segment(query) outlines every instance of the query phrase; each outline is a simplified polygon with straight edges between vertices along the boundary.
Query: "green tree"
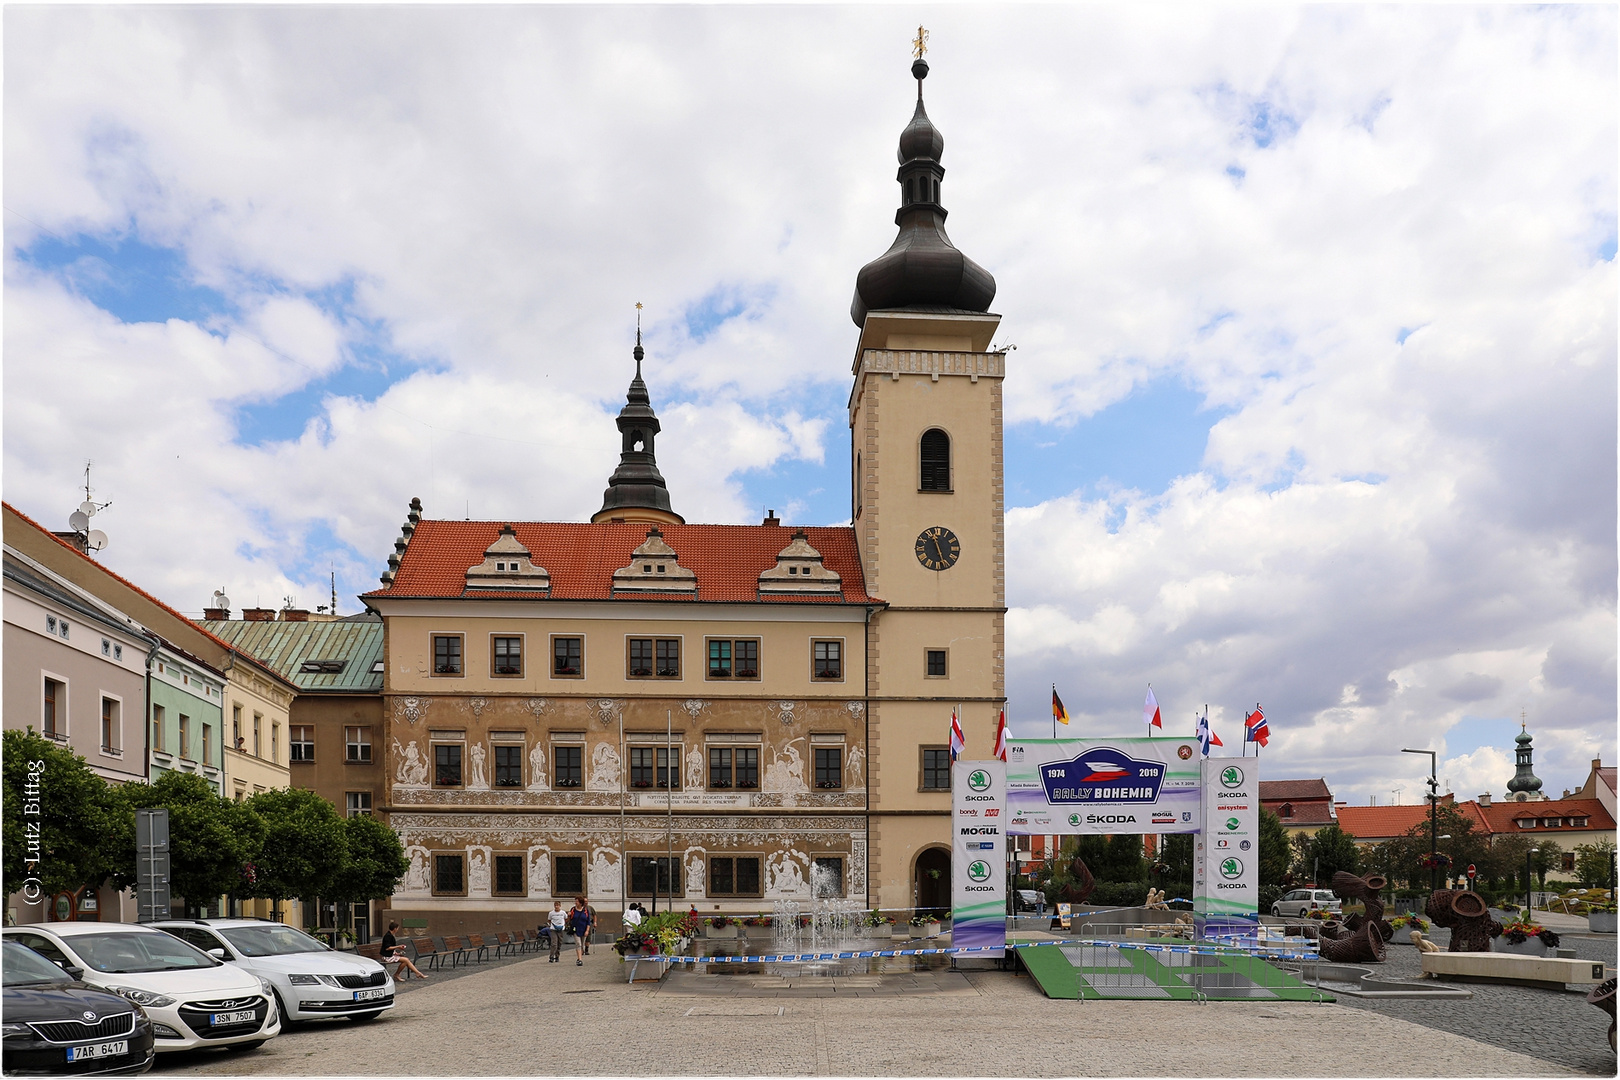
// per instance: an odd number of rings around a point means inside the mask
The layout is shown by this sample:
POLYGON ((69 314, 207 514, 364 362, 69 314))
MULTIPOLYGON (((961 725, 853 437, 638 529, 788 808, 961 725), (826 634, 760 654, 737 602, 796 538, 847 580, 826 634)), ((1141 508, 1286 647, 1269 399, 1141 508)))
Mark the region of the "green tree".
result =
POLYGON ((171 770, 152 784, 128 783, 119 790, 123 811, 117 834, 118 868, 113 880, 122 888, 136 884, 134 810, 163 808, 169 811, 171 888, 173 895, 184 898, 191 912, 227 893, 241 893, 243 866, 257 858, 264 827, 247 804, 225 800, 202 776, 171 770))
POLYGON ((1102 869, 1093 872, 1099 881, 1123 883, 1139 883, 1146 879, 1147 869, 1142 838, 1139 834, 1116 834, 1108 837, 1105 850, 1102 857, 1102 869))
POLYGON ((1308 854, 1311 865, 1306 872, 1314 872, 1316 883, 1324 885, 1331 882, 1334 873, 1341 871, 1357 873, 1360 866, 1360 851, 1352 836, 1333 823, 1319 830, 1312 837, 1308 854))
POLYGON ((1531 859, 1532 869, 1538 881, 1538 888, 1544 890, 1548 873, 1562 865, 1562 847, 1555 839, 1540 839, 1535 846, 1536 850, 1531 859))
POLYGON ((45 895, 99 884, 114 872, 116 860, 107 839, 116 829, 121 817, 116 792, 77 755, 30 730, 3 732, 3 871, 7 893, 21 891, 33 898, 36 891, 45 895))
POLYGON ((1583 844, 1576 847, 1576 859, 1575 874, 1582 887, 1608 887, 1612 879, 1616 849, 1614 841, 1604 839, 1592 844, 1583 844))
POLYGON ((240 891, 245 895, 278 900, 327 896, 335 876, 342 870, 346 857, 344 824, 328 801, 308 789, 286 788, 255 794, 245 804, 259 817, 265 833, 255 866, 254 882, 240 891))
POLYGON ((355 816, 342 822, 345 859, 340 869, 335 873, 322 896, 340 905, 342 910, 350 910, 347 905, 390 896, 398 881, 409 870, 409 861, 397 834, 385 824, 370 816, 355 816))
POLYGON ((1275 813, 1262 808, 1259 817, 1259 885, 1264 886, 1280 886, 1289 869, 1292 858, 1290 839, 1279 818, 1275 813))

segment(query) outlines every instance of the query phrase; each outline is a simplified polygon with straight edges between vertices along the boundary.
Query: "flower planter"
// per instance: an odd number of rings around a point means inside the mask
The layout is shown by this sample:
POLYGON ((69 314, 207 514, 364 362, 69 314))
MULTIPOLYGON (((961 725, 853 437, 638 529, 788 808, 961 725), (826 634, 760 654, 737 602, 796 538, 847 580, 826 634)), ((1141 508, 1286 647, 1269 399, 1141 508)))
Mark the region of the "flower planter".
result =
POLYGON ((1503 936, 1493 940, 1492 947, 1492 952, 1539 957, 1547 957, 1551 951, 1537 937, 1532 937, 1521 943, 1515 944, 1510 942, 1503 936))
POLYGON ((861 936, 865 938, 886 941, 893 938, 893 924, 884 924, 877 926, 868 926, 862 927, 861 936))
POLYGON ((736 939, 738 935, 738 927, 734 922, 722 928, 705 925, 703 929, 703 936, 707 939, 736 939))
POLYGON ((936 920, 923 925, 910 925, 909 930, 910 938, 917 939, 936 936, 940 933, 940 925, 936 920))
POLYGON ((1617 934, 1617 917, 1620 913, 1592 911, 1588 913, 1589 931, 1593 933, 1610 934, 1617 934))
POLYGON ((775 927, 768 926, 743 926, 743 932, 748 940, 768 941, 773 939, 775 934, 775 927))

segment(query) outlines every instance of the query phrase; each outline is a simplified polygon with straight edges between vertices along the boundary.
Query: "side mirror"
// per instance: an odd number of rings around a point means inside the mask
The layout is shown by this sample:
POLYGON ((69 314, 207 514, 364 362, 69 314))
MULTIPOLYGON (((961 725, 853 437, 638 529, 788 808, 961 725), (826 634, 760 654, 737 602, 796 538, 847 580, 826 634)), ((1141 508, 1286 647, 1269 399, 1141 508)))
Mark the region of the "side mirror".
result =
POLYGON ((215 947, 207 950, 208 955, 222 961, 228 960, 226 950, 222 947, 215 947))
POLYGON ((81 967, 69 964, 62 964, 62 968, 69 977, 75 980, 82 980, 85 970, 81 967))

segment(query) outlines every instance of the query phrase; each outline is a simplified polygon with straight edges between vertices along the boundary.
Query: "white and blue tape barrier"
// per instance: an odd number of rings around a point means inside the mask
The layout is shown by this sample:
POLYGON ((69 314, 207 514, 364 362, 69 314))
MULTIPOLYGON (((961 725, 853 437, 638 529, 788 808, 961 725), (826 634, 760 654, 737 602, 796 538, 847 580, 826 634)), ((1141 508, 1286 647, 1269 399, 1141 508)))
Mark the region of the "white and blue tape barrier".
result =
POLYGON ((909 949, 882 949, 811 953, 732 956, 722 955, 684 956, 629 954, 623 958, 628 961, 676 964, 714 963, 718 964, 800 963, 858 959, 940 955, 952 956, 1044 947, 1076 947, 1107 948, 1171 954, 1224 956, 1313 961, 1320 958, 1315 952, 1287 952, 1271 949, 1242 948, 1222 945, 1183 945, 1129 942, 1103 939, 1067 939, 1051 941, 1027 942, 1009 942, 1004 946, 952 946, 909 949))

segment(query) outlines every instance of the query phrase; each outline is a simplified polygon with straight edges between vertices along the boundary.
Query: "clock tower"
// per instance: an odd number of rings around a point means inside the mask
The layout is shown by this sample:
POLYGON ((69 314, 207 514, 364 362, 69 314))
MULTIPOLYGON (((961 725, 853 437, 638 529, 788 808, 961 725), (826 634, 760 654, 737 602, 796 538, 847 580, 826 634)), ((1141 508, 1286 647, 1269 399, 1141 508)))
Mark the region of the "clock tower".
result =
POLYGON ((868 632, 869 902, 883 908, 950 906, 950 787, 948 741, 951 713, 960 704, 967 759, 990 757, 998 715, 1005 705, 1005 611, 1002 389, 1006 355, 988 350, 1000 317, 988 311, 996 290, 993 277, 954 246, 945 232, 941 189, 944 139, 925 111, 921 89, 928 72, 920 33, 913 73, 918 89, 915 113, 899 138, 897 236, 889 250, 859 271, 851 315, 860 330, 849 409, 853 474, 851 511, 868 592, 888 605, 874 614, 868 632))

